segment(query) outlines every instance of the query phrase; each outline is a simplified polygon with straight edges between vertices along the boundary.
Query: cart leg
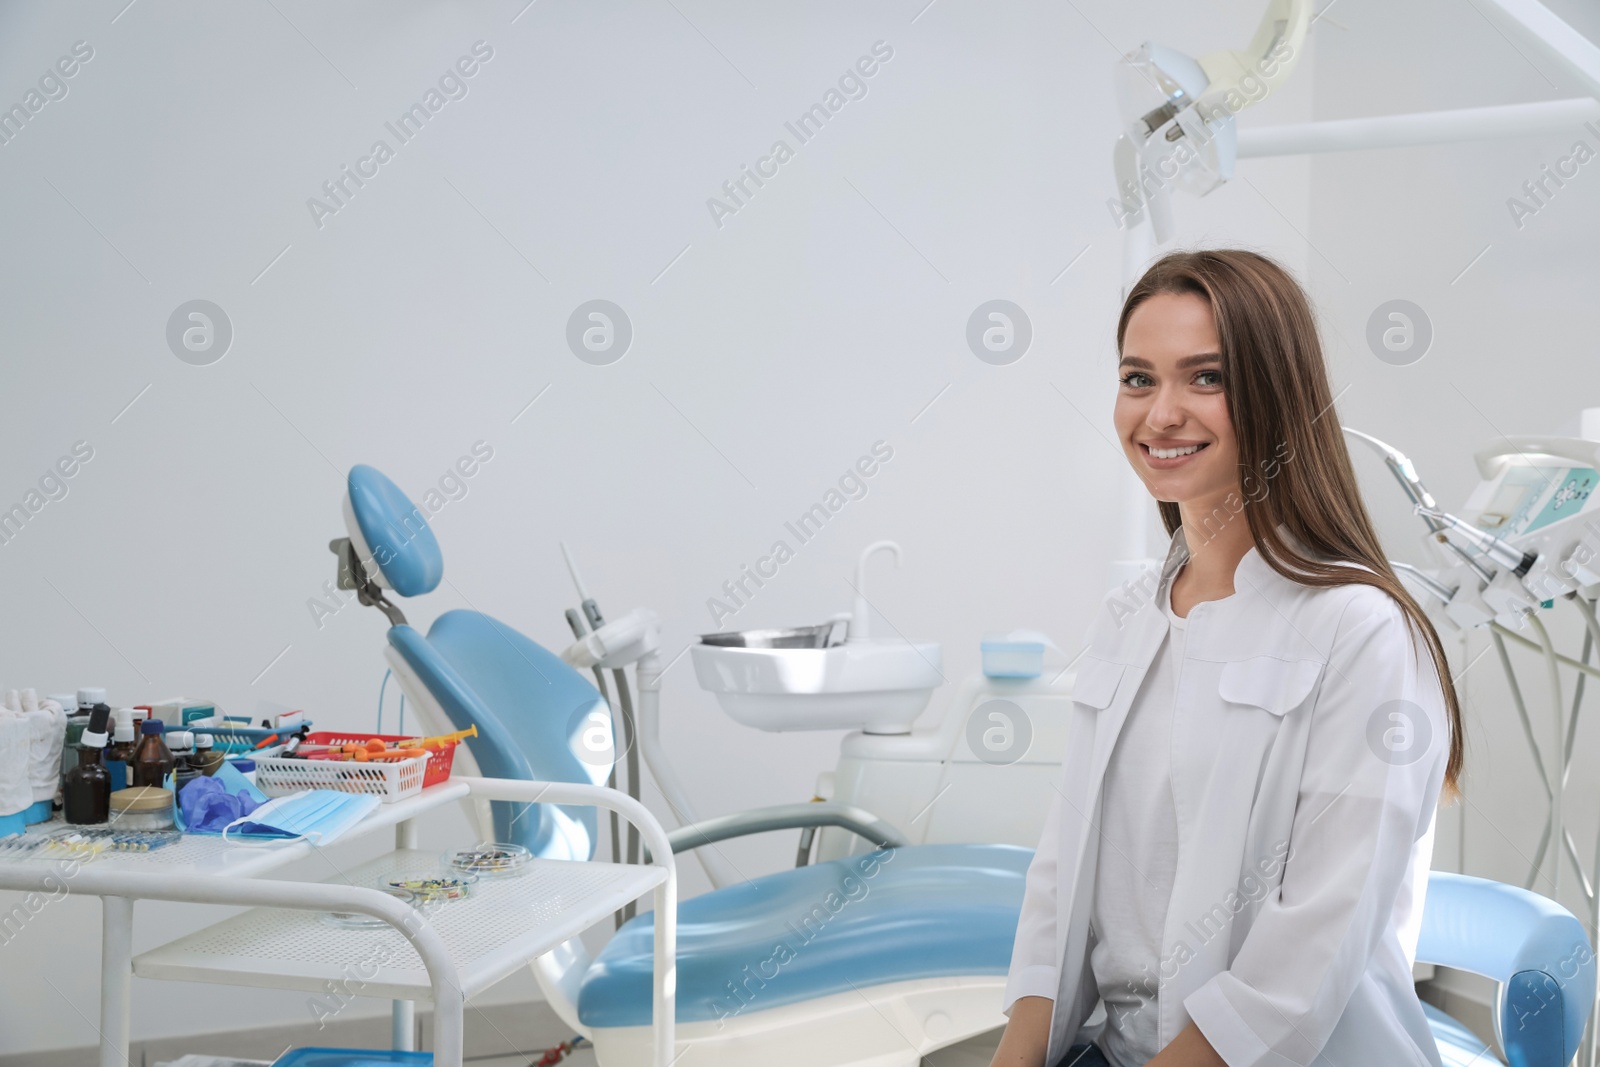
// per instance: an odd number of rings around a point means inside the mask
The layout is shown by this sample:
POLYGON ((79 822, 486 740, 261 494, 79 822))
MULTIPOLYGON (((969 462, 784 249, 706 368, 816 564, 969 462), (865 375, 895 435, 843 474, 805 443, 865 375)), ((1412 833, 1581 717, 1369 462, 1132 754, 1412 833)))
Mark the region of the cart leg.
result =
POLYGON ((107 896, 102 898, 103 916, 101 1002, 100 1017, 100 1067, 127 1067, 129 1061, 133 902, 131 898, 107 896))
MULTIPOLYGON (((395 999, 392 1003, 391 1049, 402 1051, 413 1051, 416 1047, 415 1032, 415 1002, 395 999)), ((414 849, 418 847, 418 830, 414 819, 407 819, 395 825, 395 849, 414 849)))
POLYGON ((464 999, 459 988, 444 988, 436 982, 433 989, 434 1003, 434 1022, 433 1045, 434 1067, 462 1067, 464 1052, 464 999))
POLYGON ((676 1062, 675 1027, 677 887, 674 874, 669 874, 668 880, 656 888, 654 895, 655 922, 654 927, 654 991, 653 1014, 655 1051, 654 1062, 657 1067, 670 1067, 676 1062))
POLYGON ((412 1051, 416 1049, 415 1032, 415 1003, 407 1000, 394 1000, 392 1008, 392 1027, 391 1048, 400 1051, 412 1051))

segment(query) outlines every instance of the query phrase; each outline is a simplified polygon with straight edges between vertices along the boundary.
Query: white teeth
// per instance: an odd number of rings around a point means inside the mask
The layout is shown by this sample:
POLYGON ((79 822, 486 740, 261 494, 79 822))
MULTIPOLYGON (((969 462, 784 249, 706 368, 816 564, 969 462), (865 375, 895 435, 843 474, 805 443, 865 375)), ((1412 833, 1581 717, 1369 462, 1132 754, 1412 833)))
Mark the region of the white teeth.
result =
POLYGON ((1200 449, 1201 445, 1192 445, 1179 448, 1171 449, 1149 448, 1151 455, 1155 458, 1169 459, 1192 454, 1200 449))

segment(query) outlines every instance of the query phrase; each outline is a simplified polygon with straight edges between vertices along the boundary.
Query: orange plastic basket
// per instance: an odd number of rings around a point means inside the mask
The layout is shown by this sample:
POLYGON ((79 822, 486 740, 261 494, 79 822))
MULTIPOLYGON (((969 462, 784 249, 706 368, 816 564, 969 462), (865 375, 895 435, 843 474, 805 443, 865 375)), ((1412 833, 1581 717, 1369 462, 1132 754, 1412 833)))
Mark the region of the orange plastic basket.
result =
MULTIPOLYGON (((416 740, 416 736, 332 731, 309 732, 302 743, 302 748, 308 746, 341 746, 347 744, 360 744, 370 740, 380 740, 390 744, 405 740, 416 740)), ((447 780, 451 774, 454 752, 457 742, 451 742, 439 748, 429 750, 422 787, 427 788, 447 780)), ((305 753, 307 759, 332 759, 332 754, 305 753)))

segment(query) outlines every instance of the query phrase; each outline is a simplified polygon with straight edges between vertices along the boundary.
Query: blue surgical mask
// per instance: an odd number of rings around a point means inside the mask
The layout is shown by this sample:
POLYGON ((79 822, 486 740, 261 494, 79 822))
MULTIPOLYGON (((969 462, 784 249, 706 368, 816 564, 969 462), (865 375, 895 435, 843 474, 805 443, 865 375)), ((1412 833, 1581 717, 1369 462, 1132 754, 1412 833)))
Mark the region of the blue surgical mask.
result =
POLYGON ((317 845, 327 844, 348 831, 379 805, 379 798, 371 795, 358 795, 329 790, 313 790, 270 800, 245 817, 231 823, 223 831, 225 839, 236 827, 239 834, 282 834, 297 838, 304 838, 317 845))

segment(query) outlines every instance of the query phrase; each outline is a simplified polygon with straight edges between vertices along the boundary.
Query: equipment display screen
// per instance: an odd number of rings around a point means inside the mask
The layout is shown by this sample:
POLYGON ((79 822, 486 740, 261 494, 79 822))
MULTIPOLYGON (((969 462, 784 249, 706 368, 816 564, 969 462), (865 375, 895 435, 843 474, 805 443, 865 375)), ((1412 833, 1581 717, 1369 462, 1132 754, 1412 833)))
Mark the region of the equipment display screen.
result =
POLYGON ((1508 467, 1474 524, 1503 538, 1511 538, 1543 528, 1587 510, 1593 490, 1600 484, 1600 473, 1591 467, 1518 465, 1508 467))

